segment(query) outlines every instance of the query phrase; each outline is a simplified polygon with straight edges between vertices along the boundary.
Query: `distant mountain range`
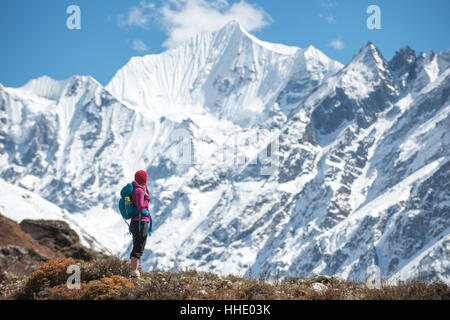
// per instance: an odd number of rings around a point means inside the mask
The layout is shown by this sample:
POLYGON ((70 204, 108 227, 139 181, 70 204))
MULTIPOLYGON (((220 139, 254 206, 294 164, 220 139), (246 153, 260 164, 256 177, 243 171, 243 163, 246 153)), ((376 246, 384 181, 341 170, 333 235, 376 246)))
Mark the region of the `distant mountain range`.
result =
MULTIPOLYGON (((336 275, 352 280, 364 280, 368 269, 377 266, 388 281, 419 279, 450 282, 450 52, 418 54, 408 47, 401 49, 387 62, 373 43, 367 43, 345 67, 311 46, 305 49, 264 42, 249 34, 237 22, 231 22, 218 31, 199 34, 183 45, 160 54, 132 58, 105 87, 89 76, 75 76, 62 82, 45 76, 31 81, 21 88, 5 88, 0 83, 0 176, 6 185, 16 185, 35 193, 71 213, 84 232, 114 253, 127 257, 131 249, 125 226, 117 212, 118 193, 122 186, 131 180, 136 170, 145 169, 149 173, 154 232, 148 243, 142 267, 168 270, 184 266, 221 273, 268 274, 286 276, 319 274, 336 275), (276 161, 269 174, 263 174, 267 166, 262 160, 266 154, 276 161), (187 150, 190 161, 180 161, 180 150, 187 150), (224 157, 231 154, 237 157, 224 161, 224 157)), ((18 220, 19 214, 3 195, 0 202, 0 212, 18 220)))

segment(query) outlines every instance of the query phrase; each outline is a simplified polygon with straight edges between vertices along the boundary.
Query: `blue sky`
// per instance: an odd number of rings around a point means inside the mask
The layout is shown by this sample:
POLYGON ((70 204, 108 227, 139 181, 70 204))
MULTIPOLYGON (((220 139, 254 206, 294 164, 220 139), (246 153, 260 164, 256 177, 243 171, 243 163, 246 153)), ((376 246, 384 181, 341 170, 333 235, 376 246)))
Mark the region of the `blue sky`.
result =
POLYGON ((409 44, 416 52, 447 51, 450 47, 450 20, 448 16, 450 9, 450 1, 444 0, 292 0, 239 1, 223 0, 172 0, 168 1, 136 0, 1 0, 0 5, 0 81, 3 85, 15 87, 24 85, 28 80, 44 75, 60 80, 76 75, 91 75, 105 86, 118 69, 128 62, 132 56, 162 52, 178 44, 195 32, 213 28, 231 19, 238 20, 257 37, 265 41, 281 43, 305 48, 312 44, 330 57, 346 64, 357 51, 369 41, 373 42, 389 60, 399 48, 409 44), (366 12, 368 5, 378 5, 381 10, 381 30, 368 30, 366 23, 369 16, 366 12), (65 24, 70 15, 65 12, 69 5, 78 5, 81 10, 81 30, 69 30, 65 24))

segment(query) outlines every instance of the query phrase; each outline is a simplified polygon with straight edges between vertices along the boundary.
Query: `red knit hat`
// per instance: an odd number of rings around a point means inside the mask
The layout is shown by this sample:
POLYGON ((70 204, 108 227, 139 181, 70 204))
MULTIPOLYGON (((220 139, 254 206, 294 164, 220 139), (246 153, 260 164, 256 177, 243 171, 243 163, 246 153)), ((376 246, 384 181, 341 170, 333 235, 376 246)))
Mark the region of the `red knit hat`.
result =
POLYGON ((140 184, 146 184, 147 182, 147 175, 145 171, 141 170, 135 173, 135 181, 140 184))

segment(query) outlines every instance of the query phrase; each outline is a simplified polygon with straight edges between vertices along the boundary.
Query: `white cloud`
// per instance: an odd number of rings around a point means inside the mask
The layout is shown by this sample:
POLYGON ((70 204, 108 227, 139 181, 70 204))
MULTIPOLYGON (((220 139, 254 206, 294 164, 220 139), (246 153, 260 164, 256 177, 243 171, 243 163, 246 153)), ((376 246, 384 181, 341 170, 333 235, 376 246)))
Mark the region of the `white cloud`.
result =
POLYGON ((329 8, 328 9, 336 6, 337 4, 334 2, 328 1, 324 1, 326 2, 321 2, 321 6, 325 8, 329 8))
POLYGON ((332 41, 329 43, 329 47, 330 46, 337 50, 343 50, 345 48, 345 44, 342 40, 338 39, 336 39, 332 41))
POLYGON ((143 41, 139 39, 135 39, 134 41, 133 39, 131 46, 133 50, 141 52, 148 51, 150 49, 143 41))
POLYGON ((325 15, 321 13, 320 15, 319 13, 319 17, 323 19, 328 23, 331 24, 335 22, 336 22, 336 20, 333 14, 331 14, 325 15))
POLYGON ((326 21, 330 24, 336 21, 334 16, 332 15, 334 14, 331 14, 326 17, 326 21))
POLYGON ((161 26, 167 35, 167 39, 164 41, 163 46, 170 48, 174 47, 203 31, 213 31, 219 29, 231 20, 235 20, 239 22, 249 31, 259 30, 268 25, 272 20, 270 16, 260 7, 250 4, 243 0, 231 4, 225 0, 169 0, 164 4, 157 8, 152 4, 142 1, 139 6, 134 6, 129 9, 128 14, 119 16, 119 24, 147 28, 151 19, 156 18, 161 22, 161 26))
POLYGON ((147 29, 151 18, 152 18, 155 7, 154 3, 148 3, 144 1, 141 1, 138 6, 133 6, 129 8, 127 14, 120 14, 118 17, 119 26, 123 27, 126 26, 136 26, 147 29))
POLYGON ((320 18, 324 19, 328 24, 332 24, 332 23, 336 22, 336 18, 333 12, 333 8, 337 7, 337 3, 336 2, 328 1, 327 1, 319 3, 325 12, 323 12, 319 14, 320 18))

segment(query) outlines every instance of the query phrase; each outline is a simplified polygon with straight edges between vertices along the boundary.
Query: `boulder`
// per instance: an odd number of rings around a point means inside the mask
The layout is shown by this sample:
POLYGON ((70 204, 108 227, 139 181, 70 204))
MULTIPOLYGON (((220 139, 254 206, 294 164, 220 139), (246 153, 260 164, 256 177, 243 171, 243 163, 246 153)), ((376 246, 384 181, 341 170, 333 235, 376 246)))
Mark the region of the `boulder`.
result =
POLYGON ((28 251, 24 248, 19 246, 13 245, 8 245, 8 246, 1 248, 0 249, 0 254, 4 256, 19 258, 28 253, 28 251))
POLYGON ((95 258, 104 256, 104 255, 83 246, 76 232, 64 221, 42 220, 23 220, 20 224, 0 214, 0 279, 1 277, 1 270, 7 271, 8 273, 20 275, 26 275, 35 270, 43 263, 55 258, 71 257, 79 260, 90 261, 95 258))
POLYGON ((91 261, 96 257, 100 257, 101 254, 98 253, 93 251, 94 250, 89 249, 78 243, 66 248, 62 249, 61 253, 65 256, 67 257, 71 257, 74 259, 86 261, 91 261))
POLYGON ((77 233, 73 230, 70 227, 67 223, 63 221, 49 220, 34 220, 24 219, 20 224, 22 230, 30 235, 35 239, 41 244, 44 245, 52 250, 60 250, 63 248, 79 243, 79 237, 77 233))
POLYGON ((23 231, 18 223, 0 214, 0 268, 9 274, 26 275, 33 271, 44 262, 56 257, 58 256, 34 239, 28 234, 23 231))
POLYGON ((7 280, 8 279, 7 272, 3 270, 3 269, 0 265, 0 283, 1 283, 7 280))
POLYGON ((316 282, 311 285, 311 288, 315 291, 322 293, 326 291, 328 290, 326 289, 328 289, 326 285, 322 284, 323 283, 316 282))
POLYGON ((35 270, 39 265, 39 261, 35 259, 33 255, 29 254, 31 250, 15 245, 8 245, 5 247, 0 247, 0 271, 7 270, 16 274, 27 274, 30 272, 35 270))
POLYGON ((314 283, 319 283, 326 284, 330 282, 330 277, 323 275, 316 275, 318 276, 313 277, 311 282, 314 283))
POLYGON ((70 228, 69 224, 63 221, 51 220, 32 220, 26 219, 21 222, 20 226, 24 232, 28 233, 31 237, 38 241, 41 245, 47 248, 58 256, 77 259, 86 261, 90 261, 97 257, 103 256, 102 254, 95 251, 84 246, 80 243, 80 239, 78 235, 74 230, 70 228))

